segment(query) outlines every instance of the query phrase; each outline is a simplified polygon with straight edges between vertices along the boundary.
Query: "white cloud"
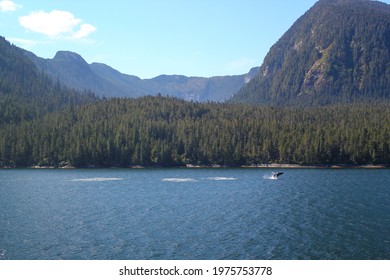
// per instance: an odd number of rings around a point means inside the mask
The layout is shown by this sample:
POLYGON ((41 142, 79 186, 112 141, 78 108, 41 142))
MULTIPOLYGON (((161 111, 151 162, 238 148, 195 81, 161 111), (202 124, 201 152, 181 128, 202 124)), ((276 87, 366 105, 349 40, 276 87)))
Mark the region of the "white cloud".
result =
POLYGON ((0 11, 3 12, 10 12, 15 11, 23 6, 17 4, 14 2, 10 0, 3 0, 1 1, 0 2, 0 11))
POLYGON ((46 35, 53 38, 56 37, 63 37, 69 39, 80 39, 86 37, 97 29, 93 26, 85 23, 80 19, 75 18, 73 14, 66 11, 54 10, 48 13, 43 11, 32 12, 27 16, 23 16, 19 18, 19 22, 22 26, 28 30, 46 35))
POLYGON ((73 37, 76 39, 84 38, 88 36, 91 33, 95 31, 96 31, 96 29, 93 25, 87 24, 82 24, 79 30, 73 34, 73 37))

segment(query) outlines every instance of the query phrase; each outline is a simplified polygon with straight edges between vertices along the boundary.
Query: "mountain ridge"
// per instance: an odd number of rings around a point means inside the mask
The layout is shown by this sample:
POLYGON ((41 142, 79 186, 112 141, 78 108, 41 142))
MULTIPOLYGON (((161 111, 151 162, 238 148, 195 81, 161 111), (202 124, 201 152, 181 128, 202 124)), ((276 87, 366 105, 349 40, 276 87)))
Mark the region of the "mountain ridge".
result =
POLYGON ((102 63, 95 63, 88 64, 79 54, 69 51, 58 51, 52 59, 44 59, 37 56, 33 53, 25 50, 25 55, 30 58, 39 69, 53 78, 58 80, 68 86, 81 90, 90 90, 101 96, 110 97, 136 97, 161 94, 181 98, 185 100, 202 101, 211 101, 222 102, 229 98, 257 74, 259 67, 252 68, 247 74, 226 76, 204 77, 190 77, 182 75, 167 75, 163 74, 153 78, 147 79, 142 79, 133 75, 124 74, 110 66, 102 63))
POLYGON ((55 82, 47 77, 44 73, 40 72, 31 60, 25 56, 23 51, 19 48, 9 43, 5 38, 0 36, 0 127, 21 122, 39 118, 49 113, 59 111, 65 108, 72 108, 99 100, 91 93, 87 92, 81 93, 55 82))
POLYGON ((390 5, 381 2, 361 0, 336 0, 330 1, 320 0, 294 23, 291 27, 271 48, 259 70, 259 74, 254 78, 233 97, 231 101, 238 102, 264 104, 325 104, 343 102, 351 102, 365 99, 390 98, 390 84, 390 21, 390 5))

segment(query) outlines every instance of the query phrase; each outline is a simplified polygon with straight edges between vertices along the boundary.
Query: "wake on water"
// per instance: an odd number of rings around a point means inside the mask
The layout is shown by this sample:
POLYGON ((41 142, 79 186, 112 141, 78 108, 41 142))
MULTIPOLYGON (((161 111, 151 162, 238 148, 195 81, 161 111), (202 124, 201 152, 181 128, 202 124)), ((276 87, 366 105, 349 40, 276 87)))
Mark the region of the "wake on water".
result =
MULTIPOLYGON (((86 178, 74 179, 70 181, 77 182, 98 182, 113 181, 117 181, 125 179, 123 178, 105 178, 98 177, 94 178, 86 178)), ((190 178, 163 178, 162 181, 169 182, 174 182, 178 183, 187 182, 196 182, 200 181, 198 179, 190 178)), ((208 178, 203 178, 200 180, 226 181, 229 181, 238 180, 238 178, 232 177, 210 177, 208 178)))
POLYGON ((112 181, 116 181, 123 180, 123 178, 86 178, 82 179, 75 179, 71 181, 78 182, 97 182, 112 181))
MULTIPOLYGON (((191 178, 165 178, 161 180, 167 182, 175 182, 179 183, 184 182, 195 182, 199 181, 199 180, 191 178)), ((202 178, 202 180, 223 181, 229 181, 238 180, 238 178, 230 177, 210 177, 208 178, 202 178)))
POLYGON ((171 182, 196 182, 196 180, 191 178, 165 178, 163 179, 162 180, 162 181, 171 182))
MULTIPOLYGON (((117 181, 125 179, 123 178, 109 178, 98 177, 94 178, 88 178, 74 179, 70 181, 77 182, 98 182, 113 181, 117 181)), ((190 178, 164 178, 160 181, 171 182, 179 183, 188 182, 198 182, 200 180, 198 179, 190 178)), ((204 178, 200 179, 201 180, 222 181, 233 181, 238 180, 238 178, 232 177, 207 177, 209 178, 204 178)), ((272 180, 277 180, 278 178, 273 176, 273 174, 265 174, 264 176, 263 174, 263 179, 272 180)))
POLYGON ((232 177, 210 177, 205 179, 208 179, 206 180, 221 181, 231 181, 238 180, 238 178, 232 177))

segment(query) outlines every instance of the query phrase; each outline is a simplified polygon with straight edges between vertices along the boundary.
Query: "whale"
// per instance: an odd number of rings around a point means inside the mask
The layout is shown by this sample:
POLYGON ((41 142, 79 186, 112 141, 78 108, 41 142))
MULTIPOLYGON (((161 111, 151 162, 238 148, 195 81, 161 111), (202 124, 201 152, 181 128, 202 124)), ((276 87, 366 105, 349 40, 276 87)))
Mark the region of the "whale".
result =
POLYGON ((277 173, 273 173, 272 177, 276 179, 277 178, 281 175, 285 173, 282 172, 275 172, 277 173))

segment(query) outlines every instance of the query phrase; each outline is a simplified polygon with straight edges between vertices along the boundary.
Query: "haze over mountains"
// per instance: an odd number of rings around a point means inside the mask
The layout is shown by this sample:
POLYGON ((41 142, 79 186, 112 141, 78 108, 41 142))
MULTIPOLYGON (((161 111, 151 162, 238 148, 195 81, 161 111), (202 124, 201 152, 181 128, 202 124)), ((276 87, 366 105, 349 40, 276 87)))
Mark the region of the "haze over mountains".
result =
POLYGON ((376 100, 390 97, 390 5, 375 1, 363 0, 320 0, 291 27, 270 50, 266 57, 258 75, 234 96, 233 101, 237 102, 269 104, 324 104, 372 99, 376 100))
POLYGON ((53 59, 44 59, 37 56, 31 52, 25 51, 25 53, 34 63, 38 68, 48 75, 70 87, 82 90, 91 90, 100 96, 111 97, 138 97, 148 95, 155 95, 159 93, 184 99, 184 100, 203 101, 224 101, 228 99, 248 82, 252 78, 258 73, 258 67, 251 69, 247 74, 232 76, 222 76, 206 78, 202 77, 188 77, 181 75, 163 75, 150 79, 141 79, 136 76, 123 74, 107 65, 100 63, 96 63, 88 64, 79 54, 67 51, 58 51, 53 59))

